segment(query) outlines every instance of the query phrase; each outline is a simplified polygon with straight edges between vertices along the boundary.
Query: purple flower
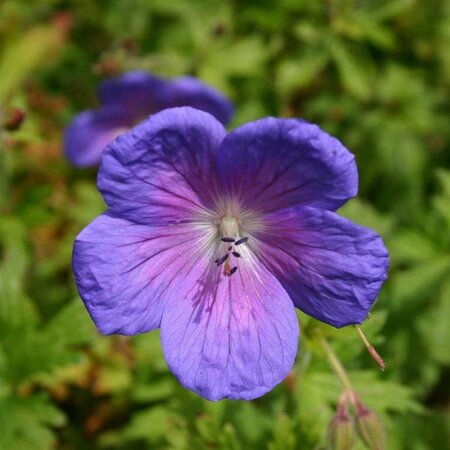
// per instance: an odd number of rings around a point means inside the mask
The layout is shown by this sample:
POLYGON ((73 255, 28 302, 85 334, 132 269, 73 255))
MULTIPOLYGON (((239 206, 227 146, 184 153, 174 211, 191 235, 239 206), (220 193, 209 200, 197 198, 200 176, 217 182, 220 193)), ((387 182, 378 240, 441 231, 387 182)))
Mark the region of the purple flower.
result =
POLYGON ((233 107, 230 101, 219 92, 192 77, 180 77, 173 80, 164 80, 144 72, 130 72, 118 77, 104 81, 99 85, 100 108, 93 110, 87 110, 77 115, 65 130, 64 141, 64 149, 66 157, 76 166, 85 167, 98 165, 103 150, 119 135, 127 131, 149 115, 160 111, 164 109, 179 106, 190 106, 208 112, 225 125, 230 121, 233 113, 233 107))
POLYGON ((160 328, 163 351, 169 367, 184 386, 211 400, 224 398, 251 399, 265 394, 284 378, 292 367, 297 351, 299 328, 294 306, 322 321, 337 327, 363 322, 386 277, 388 254, 380 237, 374 231, 352 223, 333 212, 357 193, 357 171, 353 156, 342 144, 315 125, 298 120, 268 118, 249 123, 228 134, 221 124, 207 113, 185 107, 162 111, 114 141, 103 154, 97 185, 110 209, 81 231, 74 244, 73 265, 78 290, 92 318, 102 333, 137 334, 160 328))

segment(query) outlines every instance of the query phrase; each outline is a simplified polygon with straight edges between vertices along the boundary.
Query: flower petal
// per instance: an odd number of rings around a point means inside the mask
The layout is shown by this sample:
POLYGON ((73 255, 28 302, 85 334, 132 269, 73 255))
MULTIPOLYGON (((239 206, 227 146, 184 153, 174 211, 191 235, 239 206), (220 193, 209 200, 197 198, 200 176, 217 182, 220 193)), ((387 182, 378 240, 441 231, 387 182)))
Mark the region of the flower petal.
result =
POLYGON ((145 72, 139 71, 133 71, 104 81, 100 83, 98 92, 100 100, 103 105, 120 107, 127 110, 134 116, 135 120, 143 119, 149 115, 165 108, 164 103, 164 97, 168 82, 145 72))
POLYGON ((242 126, 230 133, 223 142, 218 153, 217 171, 220 184, 227 195, 233 198, 239 198, 244 208, 257 209, 261 211, 268 211, 298 204, 302 204, 334 211, 357 193, 357 171, 353 155, 340 142, 323 131, 316 125, 295 119, 285 119, 265 118, 242 126))
POLYGON ((164 105, 165 108, 180 106, 191 106, 209 113, 213 115, 218 120, 225 125, 230 121, 234 111, 232 103, 221 93, 217 90, 211 87, 206 85, 199 80, 193 77, 184 76, 175 79, 169 82, 165 90, 164 105))
POLYGON ((69 161, 76 166, 83 167, 95 166, 99 164, 101 155, 106 146, 112 142, 117 136, 132 127, 133 119, 126 111, 116 108, 101 108, 96 110, 88 110, 81 113, 76 116, 65 130, 64 139, 64 152, 69 161))
POLYGON ((192 218, 192 215, 213 207, 215 190, 214 155, 226 132, 222 125, 209 114, 189 107, 165 110, 152 116, 147 120, 114 141, 104 152, 98 178, 98 186, 111 210, 115 214, 138 223, 157 224, 178 222, 192 218))
POLYGON ((159 327, 161 318, 170 290, 175 288, 178 276, 190 255, 196 256, 202 236, 192 225, 184 225, 160 227, 151 227, 135 224, 126 220, 114 217, 106 213, 97 218, 81 232, 75 241, 73 255, 73 269, 78 290, 93 320, 101 332, 105 334, 117 333, 131 335, 148 331, 159 327))
POLYGON ((209 113, 222 123, 227 124, 230 120, 234 109, 232 103, 222 94, 217 90, 205 84, 193 77, 186 76, 177 78, 173 80, 165 80, 145 72, 139 71, 134 71, 103 81, 99 87, 99 96, 102 104, 107 105, 121 106, 134 114, 137 119, 141 118, 167 108, 186 106, 190 106, 209 113))
POLYGON ((265 217, 265 230, 258 233, 258 255, 265 265, 280 281, 298 308, 319 320, 337 327, 360 323, 365 319, 387 275, 389 260, 388 253, 380 236, 372 230, 355 224, 329 211, 308 207, 298 207, 272 213, 265 217))
POLYGON ((292 302, 278 281, 262 266, 247 260, 239 265, 237 272, 230 277, 224 277, 219 268, 210 266, 208 261, 198 260, 196 272, 185 278, 183 288, 171 298, 164 312, 161 325, 161 336, 164 354, 169 367, 183 386, 210 400, 217 400, 225 398, 250 400, 265 394, 285 378, 292 367, 297 351, 299 332, 297 319, 292 302))

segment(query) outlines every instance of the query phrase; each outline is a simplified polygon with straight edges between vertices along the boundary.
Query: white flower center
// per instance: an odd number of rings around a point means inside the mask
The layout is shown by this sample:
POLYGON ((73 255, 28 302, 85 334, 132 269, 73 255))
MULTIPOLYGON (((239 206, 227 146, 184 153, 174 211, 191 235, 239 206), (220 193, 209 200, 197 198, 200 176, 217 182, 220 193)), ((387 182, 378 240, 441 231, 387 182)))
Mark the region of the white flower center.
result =
POLYGON ((239 252, 237 247, 246 242, 250 238, 241 235, 241 223, 240 219, 228 213, 220 218, 217 224, 221 239, 223 245, 220 246, 220 256, 215 261, 218 267, 223 265, 223 274, 226 276, 230 276, 234 274, 238 267, 238 261, 241 257, 241 253, 239 252))
POLYGON ((223 238, 236 238, 238 234, 239 230, 239 219, 233 216, 228 215, 221 218, 219 224, 219 229, 221 234, 223 238))

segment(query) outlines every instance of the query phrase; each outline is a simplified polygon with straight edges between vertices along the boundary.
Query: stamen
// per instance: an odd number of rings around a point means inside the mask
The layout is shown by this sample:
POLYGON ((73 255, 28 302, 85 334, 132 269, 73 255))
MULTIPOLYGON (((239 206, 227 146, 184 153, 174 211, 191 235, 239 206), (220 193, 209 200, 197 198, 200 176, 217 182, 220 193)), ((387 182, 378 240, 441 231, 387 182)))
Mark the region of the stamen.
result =
POLYGON ((237 242, 235 236, 239 236, 240 220, 229 212, 228 214, 221 217, 218 223, 218 230, 220 233, 222 242, 227 243, 226 248, 226 254, 218 258, 215 262, 218 266, 223 265, 223 272, 224 276, 231 276, 237 271, 238 267, 232 267, 232 255, 236 258, 241 258, 241 253, 235 250, 235 246, 245 242, 250 238, 246 237, 240 238, 237 242))
POLYGON ((215 262, 217 265, 218 266, 222 265, 227 259, 228 257, 228 253, 219 258, 215 260, 215 262))
POLYGON ((220 239, 224 242, 226 242, 230 243, 235 242, 235 239, 230 237, 224 237, 220 239))
POLYGON ((236 247, 238 245, 240 245, 248 241, 249 238, 248 237, 244 237, 235 242, 236 247))

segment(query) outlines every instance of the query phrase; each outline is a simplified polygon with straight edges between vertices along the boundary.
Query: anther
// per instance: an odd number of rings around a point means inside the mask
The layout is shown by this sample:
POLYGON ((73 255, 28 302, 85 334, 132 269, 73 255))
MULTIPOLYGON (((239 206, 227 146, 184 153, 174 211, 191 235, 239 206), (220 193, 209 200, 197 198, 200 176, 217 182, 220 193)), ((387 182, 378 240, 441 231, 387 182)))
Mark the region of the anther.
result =
POLYGON ((220 239, 224 242, 225 242, 232 243, 230 242, 235 242, 235 239, 230 237, 224 237, 220 239))
POLYGON ((232 252, 233 256, 234 256, 238 258, 242 257, 241 256, 241 254, 239 252, 235 251, 232 252))
POLYGON ((237 267, 236 266, 232 268, 229 273, 229 276, 233 275, 237 270, 237 267))
POLYGON ((248 241, 249 238, 248 237, 244 237, 235 242, 235 245, 239 245, 248 241))
POLYGON ((219 258, 215 260, 215 262, 217 265, 218 266, 222 265, 227 259, 228 257, 228 253, 219 258))

